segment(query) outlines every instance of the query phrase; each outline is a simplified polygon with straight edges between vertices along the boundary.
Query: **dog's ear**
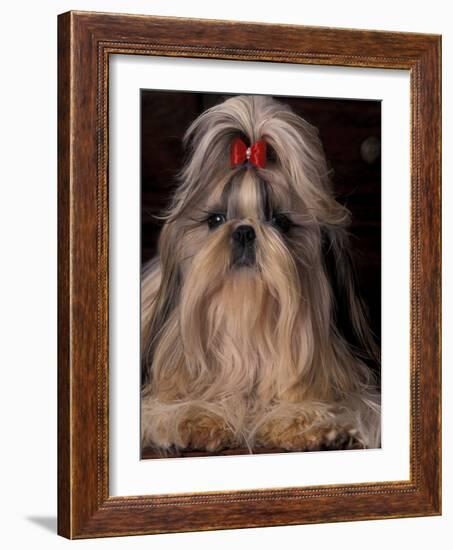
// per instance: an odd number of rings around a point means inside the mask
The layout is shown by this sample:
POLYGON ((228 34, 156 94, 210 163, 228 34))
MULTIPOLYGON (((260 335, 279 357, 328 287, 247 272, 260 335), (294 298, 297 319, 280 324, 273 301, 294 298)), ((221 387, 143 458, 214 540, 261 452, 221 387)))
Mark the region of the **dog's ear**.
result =
POLYGON ((141 367, 141 384, 143 385, 149 382, 151 377, 152 362, 155 348, 170 316, 179 301, 180 291, 180 271, 177 262, 175 252, 170 243, 179 241, 174 240, 172 224, 168 224, 163 231, 159 242, 160 252, 160 261, 159 265, 160 273, 160 283, 150 306, 152 309, 152 314, 149 318, 148 326, 143 327, 142 336, 145 340, 143 348, 141 367))
POLYGON ((379 363, 379 350, 374 337, 368 323, 368 315, 367 308, 360 293, 359 283, 354 260, 351 250, 349 236, 344 228, 322 228, 322 253, 326 274, 329 280, 332 291, 333 309, 333 319, 337 333, 346 341, 351 351, 362 359, 375 370, 379 363))

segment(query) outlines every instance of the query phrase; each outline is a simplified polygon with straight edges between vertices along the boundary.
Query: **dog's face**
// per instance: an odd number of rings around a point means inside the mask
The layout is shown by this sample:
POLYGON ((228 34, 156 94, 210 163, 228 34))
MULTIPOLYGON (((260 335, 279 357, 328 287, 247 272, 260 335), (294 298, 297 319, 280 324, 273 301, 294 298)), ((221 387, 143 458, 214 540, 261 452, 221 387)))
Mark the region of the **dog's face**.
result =
POLYGON ((320 226, 291 187, 291 182, 275 170, 257 170, 251 167, 241 167, 232 170, 225 176, 208 183, 202 200, 186 206, 178 217, 168 223, 162 237, 162 243, 169 237, 172 254, 176 256, 182 290, 187 289, 187 294, 200 293, 205 301, 223 291, 227 293, 224 297, 225 301, 248 301, 253 297, 255 314, 259 313, 256 293, 258 289, 267 294, 267 300, 276 300, 287 308, 292 299, 299 304, 302 284, 310 275, 304 272, 304 266, 312 270, 320 265, 320 226), (255 284, 255 291, 250 290, 255 284))
POLYGON ((280 191, 280 200, 274 191, 271 183, 251 169, 235 170, 226 181, 220 181, 207 190, 206 201, 187 211, 183 217, 177 221, 182 227, 181 250, 189 253, 185 260, 188 267, 197 263, 202 255, 208 261, 215 258, 217 275, 222 277, 232 277, 240 271, 248 270, 257 275, 265 270, 266 260, 269 256, 282 255, 292 257, 291 250, 302 237, 300 230, 303 214, 301 204, 298 211, 291 203, 289 188, 280 191))
POLYGON ((204 200, 193 205, 188 205, 187 209, 166 228, 172 234, 173 252, 176 256, 180 275, 182 316, 190 325, 190 333, 195 329, 194 317, 199 313, 199 330, 205 332, 220 323, 224 331, 226 323, 230 332, 237 330, 241 340, 247 335, 253 339, 266 324, 277 323, 281 313, 287 320, 296 317, 299 308, 304 262, 312 266, 319 262, 318 246, 313 246, 313 241, 319 240, 319 225, 310 225, 303 204, 297 204, 287 182, 272 182, 262 170, 259 175, 255 169, 246 167, 233 170, 227 176, 207 186, 204 200))

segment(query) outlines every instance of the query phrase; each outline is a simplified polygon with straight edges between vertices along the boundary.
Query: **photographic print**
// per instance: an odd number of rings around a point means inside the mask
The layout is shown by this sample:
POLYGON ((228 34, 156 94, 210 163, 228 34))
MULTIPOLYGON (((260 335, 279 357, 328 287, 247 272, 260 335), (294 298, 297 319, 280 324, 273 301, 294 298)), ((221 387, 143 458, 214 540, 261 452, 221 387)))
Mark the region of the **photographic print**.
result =
POLYGON ((381 105, 379 101, 141 90, 141 243, 141 458, 367 449, 380 447, 381 222, 381 105))
POLYGON ((58 17, 58 533, 69 539, 441 515, 441 39, 439 35, 72 11, 58 17))

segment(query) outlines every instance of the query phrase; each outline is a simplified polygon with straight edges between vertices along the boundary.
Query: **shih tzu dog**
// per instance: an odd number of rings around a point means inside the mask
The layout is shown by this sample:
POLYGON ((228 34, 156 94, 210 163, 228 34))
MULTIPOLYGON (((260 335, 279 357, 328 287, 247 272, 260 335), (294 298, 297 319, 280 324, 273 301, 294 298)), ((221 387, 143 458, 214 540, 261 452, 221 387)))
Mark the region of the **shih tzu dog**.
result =
POLYGON ((235 96, 201 114, 188 129, 184 139, 189 156, 178 177, 178 186, 168 210, 163 217, 158 256, 145 266, 142 276, 142 359, 141 428, 142 446, 165 451, 188 449, 214 451, 237 447, 277 449, 299 451, 333 449, 371 448, 380 447, 380 392, 365 359, 377 352, 356 287, 348 244, 349 211, 334 199, 324 153, 316 129, 279 101, 265 96, 235 96))

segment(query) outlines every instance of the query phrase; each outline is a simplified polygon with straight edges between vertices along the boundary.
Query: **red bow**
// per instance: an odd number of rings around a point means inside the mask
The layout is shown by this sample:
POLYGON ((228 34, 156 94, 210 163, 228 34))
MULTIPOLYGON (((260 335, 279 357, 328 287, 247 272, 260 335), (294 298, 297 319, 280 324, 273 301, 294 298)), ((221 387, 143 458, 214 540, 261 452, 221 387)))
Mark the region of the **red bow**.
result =
POLYGON ((266 161, 266 142, 262 140, 257 141, 249 147, 244 143, 242 139, 238 137, 233 142, 231 146, 230 158, 232 167, 243 164, 247 161, 260 168, 264 168, 266 161))

